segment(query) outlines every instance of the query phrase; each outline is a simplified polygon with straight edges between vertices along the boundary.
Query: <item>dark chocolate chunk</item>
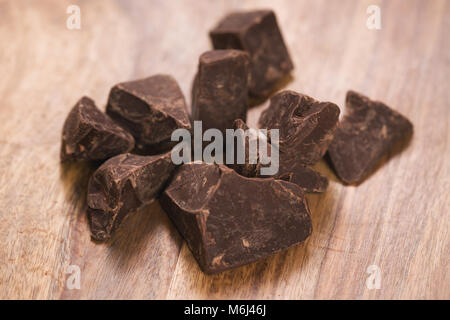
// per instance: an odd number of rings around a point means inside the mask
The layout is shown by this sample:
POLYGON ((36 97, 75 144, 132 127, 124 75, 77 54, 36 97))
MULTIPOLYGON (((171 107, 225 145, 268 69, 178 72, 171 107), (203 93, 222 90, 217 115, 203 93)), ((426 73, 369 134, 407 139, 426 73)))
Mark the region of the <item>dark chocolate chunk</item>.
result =
POLYGON ((290 72, 293 68, 293 64, 283 40, 274 12, 270 10, 258 10, 256 11, 238 12, 232 13, 223 18, 215 28, 210 33, 211 40, 215 49, 235 49, 247 51, 250 55, 251 59, 251 77, 249 89, 251 96, 264 97, 268 95, 279 82, 288 76, 290 72))
POLYGON ((174 130, 180 128, 184 128, 189 130, 191 126, 185 103, 184 97, 175 79, 168 75, 156 75, 144 79, 121 83, 112 88, 109 97, 107 108, 107 113, 114 120, 130 132, 134 137, 136 141, 136 152, 144 154, 154 154, 170 150, 176 143, 171 141, 171 135, 174 130))
POLYGON ((235 267, 250 263, 304 241, 312 232, 311 217, 307 201, 301 188, 294 184, 282 180, 253 178, 247 178, 238 174, 233 170, 223 165, 200 163, 190 163, 179 167, 169 185, 160 198, 161 205, 184 238, 203 271, 207 273, 217 273, 235 267))
MULTIPOLYGON (((249 163, 249 140, 251 137, 247 136, 245 138, 245 164, 237 164, 236 160, 233 164, 227 165, 241 175, 248 177, 259 177, 263 178, 272 177, 276 179, 280 179, 294 183, 300 186, 304 192, 311 193, 318 193, 325 192, 328 186, 328 179, 318 172, 303 164, 295 158, 289 157, 283 153, 279 153, 279 168, 278 173, 273 176, 266 176, 261 174, 260 169, 265 166, 262 165, 259 157, 257 157, 257 163, 253 164, 249 163)), ((241 129, 245 131, 249 129, 247 125, 241 119, 237 119, 234 123, 234 129, 241 129)), ((273 146, 268 143, 267 148, 269 157, 270 157, 273 146)), ((236 159, 237 152, 235 148, 235 161, 236 159)), ((256 139, 258 137, 252 137, 256 139)), ((236 149, 238 146, 236 143, 236 149)))
MULTIPOLYGON (((320 193, 325 192, 328 186, 328 179, 319 173, 306 165, 303 164, 295 158, 287 156, 287 155, 279 151, 279 168, 278 173, 273 176, 268 176, 262 175, 260 169, 266 166, 258 162, 257 169, 257 177, 265 178, 266 177, 272 177, 294 183, 301 187, 305 193, 320 193)), ((268 150, 270 151, 275 147, 269 144, 268 150)))
POLYGON ((214 128, 218 129, 225 133, 225 129, 230 128, 236 118, 246 119, 248 90, 249 66, 249 57, 246 52, 237 50, 216 50, 206 52, 200 56, 198 70, 194 83, 192 95, 193 100, 192 105, 193 120, 202 120, 203 130, 214 128))
POLYGON ((335 135, 334 139, 328 150, 329 159, 337 175, 344 183, 351 184, 358 184, 372 172, 383 156, 393 149, 396 144, 406 140, 412 136, 413 126, 409 120, 383 103, 378 101, 373 101, 366 97, 353 91, 348 91, 346 99, 346 114, 340 123, 335 135))
POLYGON ((109 117, 98 109, 93 100, 87 97, 82 97, 71 110, 66 119, 63 127, 60 157, 61 161, 65 161, 72 160, 76 161, 103 160, 121 153, 127 152, 133 149, 134 145, 134 140, 132 135, 113 122, 109 117))
POLYGON ((280 154, 280 166, 279 171, 276 177, 296 184, 302 188, 304 192, 309 193, 320 193, 325 192, 328 186, 328 179, 320 174, 320 173, 307 166, 303 165, 295 159, 290 159, 284 160, 283 154, 280 154))
POLYGON ((119 155, 108 160, 95 171, 89 182, 87 199, 88 209, 88 216, 91 228, 92 238, 99 241, 103 241, 109 239, 125 217, 131 212, 144 205, 149 203, 159 195, 176 166, 171 161, 170 152, 164 154, 151 156, 143 156, 131 154, 125 154, 119 155))
POLYGON ((320 102, 306 95, 300 94, 293 91, 283 91, 272 97, 269 108, 263 112, 259 120, 259 126, 268 130, 275 129, 279 129, 279 147, 280 153, 283 153, 285 158, 294 159, 302 164, 308 165, 312 165, 318 162, 326 152, 335 132, 337 125, 340 111, 338 106, 330 102, 320 102))

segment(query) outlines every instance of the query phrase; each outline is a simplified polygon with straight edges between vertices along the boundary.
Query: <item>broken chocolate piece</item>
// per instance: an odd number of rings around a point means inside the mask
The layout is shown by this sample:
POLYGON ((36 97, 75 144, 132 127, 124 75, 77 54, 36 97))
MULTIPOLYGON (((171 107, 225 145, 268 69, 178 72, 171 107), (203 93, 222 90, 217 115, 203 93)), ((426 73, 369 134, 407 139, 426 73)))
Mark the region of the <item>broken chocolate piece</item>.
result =
POLYGON ((294 159, 302 164, 308 165, 312 165, 318 162, 323 156, 327 150, 337 126, 340 110, 338 106, 330 102, 320 102, 306 95, 297 93, 293 91, 288 90, 279 93, 271 98, 269 108, 263 112, 259 120, 259 124, 260 128, 273 129, 279 129, 279 149, 286 159, 294 159))
POLYGON ((312 232, 311 217, 307 201, 301 188, 294 184, 285 181, 272 179, 248 178, 241 176, 231 169, 223 165, 200 163, 191 163, 180 166, 160 199, 161 205, 186 241, 204 273, 216 273, 256 261, 274 253, 304 241, 312 232))
POLYGON ((246 52, 237 50, 216 50, 206 52, 200 56, 198 70, 194 83, 192 95, 193 98, 192 107, 193 120, 201 120, 204 130, 212 128, 220 129, 225 134, 225 129, 230 128, 237 117, 246 120, 248 90, 249 66, 249 57, 246 52))
POLYGON ((132 135, 113 122, 109 117, 98 109, 93 100, 88 97, 82 97, 71 110, 66 119, 63 127, 60 157, 62 162, 70 160, 80 161, 95 160, 103 160, 119 154, 131 151, 134 146, 134 140, 132 135))
POLYGON ((168 75, 156 75, 144 79, 121 83, 113 87, 110 92, 107 108, 107 113, 114 120, 130 132, 134 137, 136 141, 136 152, 144 154, 154 154, 170 150, 176 143, 171 141, 171 135, 174 130, 179 128, 190 129, 191 126, 185 103, 184 97, 175 79, 168 75))
POLYGON ((270 10, 255 10, 257 11, 238 12, 232 13, 223 18, 215 28, 209 34, 215 49, 235 49, 247 51, 250 55, 251 59, 251 77, 249 89, 251 96, 264 97, 268 95, 279 82, 287 76, 293 68, 293 64, 290 57, 282 37, 274 12, 270 10))
MULTIPOLYGON (((249 163, 249 139, 252 138, 256 139, 256 136, 245 136, 245 164, 237 164, 236 161, 228 166, 241 175, 248 177, 259 177, 263 178, 272 177, 276 179, 280 179, 297 184, 307 193, 318 193, 325 192, 328 186, 328 179, 316 171, 303 164, 296 159, 287 156, 283 153, 279 153, 279 169, 277 174, 273 176, 262 175, 260 169, 265 166, 261 162, 259 157, 257 157, 257 163, 253 164, 249 163)), ((234 129, 242 129, 244 132, 250 128, 241 119, 237 119, 234 123, 234 129)), ((267 146, 269 158, 272 148, 275 147, 268 143, 267 146)), ((234 153, 236 158, 237 153, 236 148, 238 147, 237 144, 234 153)))
POLYGON ((307 166, 303 165, 294 159, 290 159, 284 160, 283 154, 280 154, 280 166, 279 171, 276 177, 280 179, 294 183, 298 185, 302 188, 304 192, 309 193, 320 193, 325 192, 328 186, 328 179, 320 174, 320 173, 307 166))
POLYGON ((164 154, 151 156, 143 156, 131 154, 125 154, 119 155, 108 160, 95 171, 89 182, 87 199, 88 209, 88 216, 91 228, 92 238, 99 241, 104 241, 110 238, 113 233, 128 214, 142 206, 149 203, 157 197, 171 175, 175 167, 171 160, 170 152, 164 154))
POLYGON ((358 184, 372 171, 379 162, 383 156, 393 149, 396 144, 411 137, 413 130, 413 125, 409 120, 383 103, 378 101, 373 101, 366 97, 353 91, 348 91, 346 99, 346 114, 340 123, 335 135, 334 139, 328 150, 329 159, 338 177, 344 182, 348 184, 358 184))
MULTIPOLYGON (((266 165, 258 163, 256 176, 261 178, 272 177, 294 183, 301 187, 305 193, 320 193, 325 192, 328 186, 328 179, 320 174, 320 173, 305 165, 296 159, 288 156, 280 151, 279 154, 279 169, 277 174, 273 176, 267 176, 262 174, 260 169, 266 165)), ((269 145, 269 152, 275 146, 269 145)))

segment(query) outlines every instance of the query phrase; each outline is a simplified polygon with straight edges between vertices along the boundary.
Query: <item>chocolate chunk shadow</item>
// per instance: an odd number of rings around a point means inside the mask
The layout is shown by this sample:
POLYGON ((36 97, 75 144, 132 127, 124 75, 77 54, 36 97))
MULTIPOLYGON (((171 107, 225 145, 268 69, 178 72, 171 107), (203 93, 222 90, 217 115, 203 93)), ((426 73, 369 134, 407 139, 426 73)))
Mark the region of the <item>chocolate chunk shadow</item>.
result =
POLYGON ((91 176, 94 172, 100 165, 102 161, 86 162, 77 162, 67 161, 60 164, 60 179, 62 182, 66 200, 75 203, 79 202, 84 208, 86 204, 87 191, 88 183, 91 176))
POLYGON ((146 205, 134 212, 129 214, 123 221, 121 225, 109 240, 105 242, 101 242, 93 240, 96 243, 106 245, 112 257, 120 268, 129 268, 131 262, 136 260, 136 264, 144 258, 140 255, 151 242, 150 240, 156 231, 163 226, 170 229, 170 233, 173 237, 173 240, 181 245, 181 238, 177 233, 164 212, 160 207, 158 201, 154 200, 151 204, 146 205))
POLYGON ((191 272, 195 271, 193 275, 201 285, 192 287, 191 290, 195 291, 195 296, 209 296, 213 298, 222 298, 214 296, 219 293, 224 294, 232 294, 239 297, 237 290, 246 296, 254 291, 265 286, 268 282, 275 283, 291 278, 292 274, 302 272, 302 266, 306 265, 312 250, 308 244, 310 239, 305 240, 305 241, 290 248, 279 252, 250 264, 227 270, 217 274, 207 274, 201 271, 201 270, 190 251, 185 258, 191 272))
POLYGON ((324 157, 320 161, 310 167, 324 176, 330 181, 335 182, 340 182, 340 181, 337 176, 336 176, 330 163, 326 158, 329 154, 327 152, 324 157))
POLYGON ((291 73, 286 75, 277 82, 273 87, 267 96, 257 97, 259 96, 254 96, 250 95, 248 99, 248 107, 249 109, 260 105, 267 101, 269 99, 276 93, 289 85, 294 79, 293 75, 291 73))
MULTIPOLYGON (((310 193, 306 195, 311 211, 311 218, 314 231, 308 242, 308 249, 317 254, 325 254, 329 250, 335 251, 328 246, 331 239, 342 239, 334 234, 334 227, 340 210, 339 208, 342 202, 340 201, 341 197, 334 187, 330 187, 328 191, 324 193, 310 193), (325 252, 320 253, 319 249, 326 250, 325 252)), ((317 259, 316 255, 315 259, 317 259)))

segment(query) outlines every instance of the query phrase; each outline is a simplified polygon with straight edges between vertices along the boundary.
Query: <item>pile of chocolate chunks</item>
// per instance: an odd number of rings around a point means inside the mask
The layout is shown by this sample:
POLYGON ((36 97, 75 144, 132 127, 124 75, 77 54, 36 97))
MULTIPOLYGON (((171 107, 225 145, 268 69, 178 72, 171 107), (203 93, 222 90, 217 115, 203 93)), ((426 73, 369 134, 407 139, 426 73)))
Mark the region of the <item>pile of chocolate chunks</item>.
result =
POLYGON ((339 121, 340 108, 332 102, 322 102, 301 93, 290 91, 273 92, 289 77, 294 66, 282 37, 274 12, 269 10, 233 12, 224 17, 210 33, 214 50, 201 54, 192 90, 192 116, 188 114, 183 93, 173 77, 159 74, 143 79, 117 84, 111 89, 105 113, 99 110, 92 99, 85 97, 81 98, 69 113, 63 128, 61 152, 61 161, 104 161, 90 178, 87 193, 88 217, 93 241, 108 241, 125 217, 139 208, 157 199, 187 243, 204 273, 216 273, 261 259, 304 241, 312 232, 311 214, 304 192, 320 193, 327 189, 328 179, 312 168, 328 152, 327 159, 338 177, 346 184, 359 184, 371 173, 383 157, 398 144, 412 135, 412 124, 404 117, 384 104, 352 91, 347 92, 345 116, 339 121), (259 173, 260 163, 249 163, 228 165, 195 161, 177 166, 171 160, 171 150, 176 142, 171 141, 171 133, 179 128, 192 130, 192 120, 201 120, 205 129, 248 129, 245 122, 250 99, 268 99, 271 95, 270 104, 259 119, 259 128, 279 129, 279 172, 274 176, 264 176, 259 173))

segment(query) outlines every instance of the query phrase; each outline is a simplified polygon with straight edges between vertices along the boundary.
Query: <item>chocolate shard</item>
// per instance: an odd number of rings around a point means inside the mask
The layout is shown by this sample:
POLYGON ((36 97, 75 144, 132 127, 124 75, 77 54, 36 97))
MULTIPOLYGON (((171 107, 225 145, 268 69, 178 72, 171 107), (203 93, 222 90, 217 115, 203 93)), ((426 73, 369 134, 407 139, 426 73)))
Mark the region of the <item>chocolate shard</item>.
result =
POLYGON ((277 174, 273 176, 268 176, 262 175, 260 168, 264 167, 264 165, 258 163, 258 172, 256 176, 262 178, 271 177, 287 181, 296 184, 302 188, 305 193, 321 193, 325 192, 328 186, 329 182, 327 178, 308 166, 303 164, 294 158, 286 157, 283 153, 279 153, 279 169, 277 174))
MULTIPOLYGON (((261 169, 265 166, 259 162, 257 166, 256 176, 261 178, 272 177, 276 179, 279 179, 294 183, 301 187, 305 193, 321 193, 325 192, 328 186, 328 179, 308 166, 303 164, 296 159, 285 155, 284 153, 280 152, 279 155, 279 166, 278 173, 273 176, 266 176, 261 173, 261 169)), ((269 145, 267 150, 271 151, 275 146, 269 145)))
POLYGON ((195 78, 192 95, 192 112, 194 120, 202 120, 203 130, 215 128, 220 130, 225 133, 225 129, 230 128, 236 118, 246 119, 248 90, 249 66, 249 57, 246 52, 238 50, 213 50, 205 53, 200 56, 199 61, 198 72, 195 78))
POLYGON ((325 192, 328 186, 328 179, 322 175, 318 172, 307 166, 303 165, 297 161, 291 159, 283 162, 283 155, 280 155, 280 167, 277 176, 278 179, 282 179, 298 185, 302 188, 304 192, 309 193, 321 193, 325 192))
POLYGON ((338 177, 346 184, 357 184, 361 182, 373 171, 384 155, 394 148, 398 143, 409 140, 413 132, 413 125, 409 120, 383 103, 378 101, 373 101, 366 97, 354 91, 348 91, 346 99, 346 113, 337 130, 333 141, 328 151, 329 159, 338 177))
POLYGON ((279 93, 271 98, 269 108, 263 112, 259 120, 259 126, 268 130, 275 129, 279 129, 279 151, 287 158, 294 159, 302 164, 308 165, 312 165, 318 162, 326 152, 336 129, 339 117, 340 110, 338 106, 330 102, 320 102, 306 95, 287 90, 279 93))
POLYGON ((180 166, 160 200, 161 205, 186 241, 202 270, 206 273, 216 273, 256 261, 274 253, 304 241, 312 232, 311 217, 307 201, 301 188, 294 184, 281 180, 243 177, 224 165, 200 163, 191 163, 180 166))
POLYGON ((142 206, 149 203, 159 195, 169 178, 170 178, 175 167, 171 160, 170 152, 152 156, 143 156, 131 154, 122 154, 108 160, 95 171, 89 182, 87 199, 88 209, 88 216, 90 223, 91 231, 91 235, 94 240, 104 241, 109 239, 125 217, 130 213, 142 206))
POLYGON ((109 96, 107 108, 107 113, 114 120, 130 132, 134 137, 136 141, 136 152, 143 154, 156 154, 170 150, 176 143, 171 141, 171 135, 174 130, 181 128, 190 130, 191 126, 183 95, 175 79, 168 75, 162 75, 160 74, 143 79, 118 84, 111 89, 109 96))
MULTIPOLYGON (((256 164, 251 164, 249 160, 250 151, 249 148, 249 139, 258 139, 258 136, 252 134, 245 136, 245 164, 237 164, 236 159, 238 145, 236 143, 235 152, 235 163, 227 165, 241 175, 248 177, 272 178, 279 179, 294 183, 301 187, 305 193, 320 193, 325 192, 328 186, 328 179, 318 172, 303 164, 294 158, 288 157, 283 153, 279 153, 279 168, 278 173, 272 176, 267 176, 262 174, 260 169, 266 166, 262 164, 257 151, 256 164)), ((241 119, 237 119, 233 124, 234 129, 242 129, 244 132, 250 128, 241 119)), ((268 155, 270 157, 271 150, 275 147, 268 143, 267 145, 268 155)), ((241 140, 237 140, 238 144, 241 140)))
POLYGON ((93 100, 88 97, 82 97, 75 105, 67 116, 63 127, 60 157, 61 161, 78 161, 103 160, 121 153, 127 152, 133 149, 134 145, 134 140, 132 135, 113 122, 109 117, 98 109, 93 100))
POLYGON ((277 84, 289 75, 293 68, 293 64, 282 37, 274 12, 270 10, 258 10, 254 11, 235 12, 224 17, 214 29, 210 31, 210 37, 215 49, 235 49, 247 51, 250 55, 251 59, 251 77, 249 91, 252 96, 259 97, 265 97, 269 95, 277 84))

